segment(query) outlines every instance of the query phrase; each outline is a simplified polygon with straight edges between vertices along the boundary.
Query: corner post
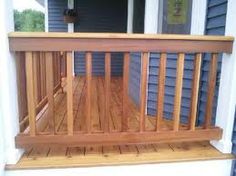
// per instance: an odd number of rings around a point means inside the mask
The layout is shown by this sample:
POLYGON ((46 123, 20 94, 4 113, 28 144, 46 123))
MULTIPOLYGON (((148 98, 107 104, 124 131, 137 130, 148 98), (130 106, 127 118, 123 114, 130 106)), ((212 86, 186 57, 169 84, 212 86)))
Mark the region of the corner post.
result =
MULTIPOLYGON (((218 100, 216 116, 216 126, 222 127, 223 131, 223 135, 221 140, 219 141, 211 141, 211 144, 220 151, 224 153, 231 153, 232 147, 232 136, 234 120, 234 116, 236 105, 236 68, 236 43, 234 42, 233 46, 233 50, 232 54, 224 54, 223 53, 222 64, 219 93, 218 100)), ((236 37, 236 32, 235 30, 236 26, 235 19, 235 15, 236 1, 234 0, 228 0, 228 6, 226 20, 226 24, 225 35, 229 36, 233 36, 236 37)))
MULTIPOLYGON (((16 67, 16 63, 12 53, 9 52, 8 33, 14 31, 13 9, 12 0, 2 0, 0 3, 0 45, 1 50, 0 55, 0 80, 1 84, 0 89, 0 97, 1 116, 0 116, 2 124, 1 129, 4 133, 2 135, 4 142, 5 146, 3 146, 5 157, 5 163, 10 164, 15 164, 18 160, 22 154, 22 151, 15 148, 15 137, 19 131, 19 123, 18 102, 17 79, 16 67)), ((2 154, 0 154, 0 157, 2 157, 2 154)))

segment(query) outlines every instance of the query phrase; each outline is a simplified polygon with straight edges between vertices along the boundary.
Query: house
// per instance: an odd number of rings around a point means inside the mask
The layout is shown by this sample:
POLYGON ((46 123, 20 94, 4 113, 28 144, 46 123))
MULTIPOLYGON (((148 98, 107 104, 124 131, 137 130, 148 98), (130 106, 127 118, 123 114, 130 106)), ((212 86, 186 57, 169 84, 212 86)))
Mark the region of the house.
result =
POLYGON ((236 61, 235 57, 236 47, 234 41, 236 24, 234 18, 234 11, 236 4, 235 0, 181 0, 177 1, 135 0, 121 0, 117 1, 101 0, 45 0, 46 16, 45 21, 46 33, 13 33, 12 1, 0 1, 0 37, 1 41, 0 80, 0 145, 0 174, 11 175, 47 175, 51 174, 64 175, 111 175, 131 174, 188 175, 235 175, 234 166, 235 139, 234 128, 236 97, 236 61), (74 23, 66 23, 63 17, 64 9, 75 9, 78 14, 74 23))

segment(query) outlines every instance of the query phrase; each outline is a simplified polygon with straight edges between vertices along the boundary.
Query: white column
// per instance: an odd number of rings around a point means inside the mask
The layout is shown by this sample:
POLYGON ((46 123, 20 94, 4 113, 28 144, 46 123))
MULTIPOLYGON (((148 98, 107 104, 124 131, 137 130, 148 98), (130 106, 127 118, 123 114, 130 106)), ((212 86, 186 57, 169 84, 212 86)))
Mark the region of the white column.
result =
POLYGON ((1 82, 0 91, 0 102, 3 127, 2 131, 4 131, 5 153, 6 158, 6 162, 13 164, 17 162, 22 153, 20 150, 15 149, 15 137, 19 131, 19 118, 18 109, 17 92, 16 71, 15 60, 12 54, 9 52, 8 33, 14 30, 13 15, 13 11, 12 0, 1 0, 0 3, 0 46, 1 50, 0 55, 0 84, 1 82))
POLYGON ((48 16, 48 0, 44 0, 44 6, 45 12, 44 10, 45 14, 45 20, 44 18, 45 27, 45 32, 48 32, 49 30, 49 26, 48 25, 49 21, 48 16))
MULTIPOLYGON (((68 32, 70 33, 74 33, 74 23, 68 23, 68 32)), ((71 9, 75 8, 74 5, 74 0, 68 0, 68 8, 71 9)), ((72 60, 73 66, 72 64, 73 69, 72 67, 73 74, 74 76, 74 50, 72 53, 72 60)))
MULTIPOLYGON (((218 100, 216 116, 216 125, 222 128, 223 130, 223 138, 219 141, 212 141, 211 143, 219 150, 224 153, 231 153, 232 147, 232 141, 231 143, 234 120, 234 116, 236 103, 236 44, 234 41, 233 48, 233 53, 231 54, 224 54, 222 60, 222 64, 220 84, 218 100)), ((235 17, 236 1, 234 0, 228 0, 228 5, 226 21, 226 26, 225 35, 230 36, 234 36, 236 39, 236 24, 235 17)))
POLYGON ((156 34, 157 33, 158 25, 158 16, 159 4, 159 0, 146 0, 145 3, 145 14, 144 29, 144 33, 156 34))
POLYGON ((207 0, 193 0, 192 2, 192 6, 191 23, 191 34, 194 35, 204 35, 205 29, 206 10, 207 6, 207 0))
POLYGON ((127 7, 128 10, 127 15, 128 13, 127 18, 127 33, 132 33, 133 31, 133 16, 134 4, 134 0, 128 0, 128 9, 127 7))
POLYGON ((3 128, 3 117, 1 111, 2 113, 1 107, 1 103, 0 105, 0 176, 3 176, 4 174, 4 170, 6 161, 5 154, 5 148, 3 128))

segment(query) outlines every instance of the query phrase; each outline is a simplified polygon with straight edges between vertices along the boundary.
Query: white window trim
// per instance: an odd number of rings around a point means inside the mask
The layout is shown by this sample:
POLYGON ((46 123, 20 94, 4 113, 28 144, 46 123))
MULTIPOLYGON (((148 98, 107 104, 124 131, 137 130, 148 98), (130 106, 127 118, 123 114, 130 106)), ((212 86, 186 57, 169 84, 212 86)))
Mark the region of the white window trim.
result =
POLYGON ((45 13, 45 17, 44 21, 45 25, 45 32, 49 32, 49 23, 48 19, 49 21, 48 16, 48 0, 44 0, 44 5, 45 13))
MULTIPOLYGON (((74 23, 68 23, 68 33, 74 33, 74 23)), ((68 0, 68 8, 71 9, 75 8, 75 5, 74 0, 68 0)), ((75 75, 74 66, 74 51, 72 51, 72 68, 73 74, 72 72, 73 76, 75 75)))
POLYGON ((204 35, 205 29, 206 12, 207 10, 207 0, 192 0, 192 8, 191 23, 191 27, 190 34, 193 35, 204 35))
POLYGON ((127 14, 127 33, 133 33, 133 16, 134 4, 134 0, 128 0, 128 6, 127 11, 128 9, 127 14))
MULTIPOLYGON (((220 83, 219 91, 217 108, 216 117, 216 125, 222 128, 223 130, 223 136, 221 140, 219 141, 212 141, 211 144, 216 148, 222 152, 225 153, 231 153, 232 149, 232 138, 234 121, 234 117, 236 102, 236 66, 236 43, 234 42, 233 46, 233 50, 232 54, 223 54, 222 63, 220 83)), ((229 36, 233 36, 236 37, 236 32, 235 30, 236 26, 235 19, 235 15, 236 1, 234 0, 228 0, 227 14, 226 18, 226 22, 225 35, 229 36)))

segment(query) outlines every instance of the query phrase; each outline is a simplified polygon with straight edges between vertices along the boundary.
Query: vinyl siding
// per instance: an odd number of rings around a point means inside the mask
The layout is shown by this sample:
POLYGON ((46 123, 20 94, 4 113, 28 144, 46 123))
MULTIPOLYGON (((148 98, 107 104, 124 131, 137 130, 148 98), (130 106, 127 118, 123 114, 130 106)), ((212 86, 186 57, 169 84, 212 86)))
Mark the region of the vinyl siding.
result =
MULTIPOLYGON (((224 35, 225 29, 225 23, 227 7, 227 0, 210 0, 208 1, 205 32, 206 35, 224 35)), ((175 93, 176 73, 176 64, 177 54, 168 54, 167 57, 166 80, 165 92, 164 109, 164 114, 165 118, 170 119, 172 118, 173 106, 175 93)), ((157 93, 157 89, 158 83, 157 81, 158 77, 159 63, 159 59, 160 55, 157 53, 152 53, 150 57, 149 71, 148 90, 147 111, 149 115, 156 115, 157 93)), ((191 91, 193 71, 193 66, 194 56, 190 54, 186 54, 185 63, 182 94, 181 115, 181 121, 186 123, 188 117, 190 105, 191 91)), ((209 54, 205 54, 203 59, 201 75, 200 90, 200 95, 199 106, 198 110, 199 118, 198 123, 202 123, 204 119, 206 102, 207 86, 208 75, 210 56, 209 54)), ((217 82, 216 87, 214 104, 213 111, 213 124, 215 120, 216 107, 220 76, 221 60, 221 54, 219 60, 217 76, 217 82)))
POLYGON ((63 15, 64 9, 67 8, 67 0, 48 0, 48 22, 49 32, 67 32, 68 30, 68 26, 65 22, 64 24, 63 15))
MULTIPOLYGON (((205 35, 224 35, 225 33, 226 14, 227 12, 227 0, 209 0, 208 3, 207 7, 206 26, 205 31, 205 35)), ((200 87, 200 92, 199 109, 198 113, 199 117, 199 124, 203 123, 204 119, 206 102, 207 90, 207 85, 209 69, 210 61, 210 54, 205 54, 202 64, 201 80, 200 87)), ((219 56, 217 73, 216 88, 214 100, 213 110, 212 119, 212 123, 216 122, 215 121, 217 102, 218 93, 220 81, 221 65, 222 55, 220 54, 219 56)))
MULTIPOLYGON (((174 103, 175 88, 176 80, 176 70, 177 54, 173 53, 167 55, 166 76, 165 88, 164 111, 164 117, 168 119, 172 119, 172 115, 174 103)), ((148 99, 147 103, 148 106, 147 111, 149 115, 156 115, 156 111, 158 86, 158 78, 160 54, 158 53, 152 53, 150 57, 149 71, 148 90, 148 99)), ((193 66, 193 55, 188 54, 185 58, 185 66, 183 80, 182 98, 181 109, 181 121, 183 122, 187 122, 187 117, 188 119, 190 105, 191 89, 192 84, 193 66)))
MULTIPOLYGON (((235 111, 234 120, 235 118, 234 123, 233 133, 232 140, 233 145, 232 148, 232 152, 235 156, 236 154, 236 109, 235 111)), ((231 176, 236 176, 236 161, 233 161, 232 166, 231 176)))
POLYGON ((130 66, 129 84, 129 94, 133 101, 138 105, 139 105, 140 95, 140 83, 141 65, 141 53, 131 53, 130 66))

